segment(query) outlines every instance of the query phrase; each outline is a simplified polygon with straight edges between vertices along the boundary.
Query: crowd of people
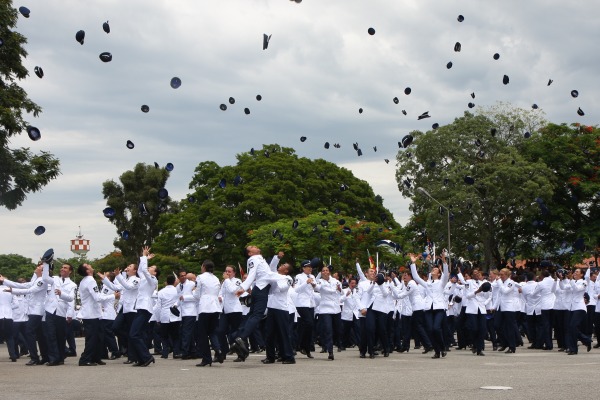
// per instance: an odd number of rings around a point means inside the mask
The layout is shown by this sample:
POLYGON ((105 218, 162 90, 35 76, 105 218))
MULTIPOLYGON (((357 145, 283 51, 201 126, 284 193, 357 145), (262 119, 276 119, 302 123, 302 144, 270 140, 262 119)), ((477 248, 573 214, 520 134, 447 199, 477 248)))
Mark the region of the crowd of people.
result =
POLYGON ((474 355, 485 356, 484 351, 516 352, 526 338, 530 349, 562 351, 569 355, 578 355, 580 342, 588 351, 600 347, 600 284, 596 268, 541 270, 537 276, 531 271, 506 268, 485 272, 458 261, 448 267, 446 251, 434 259, 418 260, 423 256, 411 256, 410 266, 399 270, 378 269, 373 263, 364 272, 357 259, 356 274, 343 275, 317 258, 300 262, 301 272, 293 277, 291 265, 282 261, 284 252, 274 255, 268 264, 257 246, 247 246, 247 274, 238 279, 234 265, 226 266, 221 280, 215 274, 215 264, 209 260, 202 262, 200 275, 184 270, 165 278, 163 288, 159 290, 158 267, 148 263, 153 257, 149 247, 143 247, 139 263, 107 273, 96 272, 90 264, 79 265, 75 272, 82 277, 78 286, 71 279, 75 267, 64 263, 55 275, 52 252, 45 253, 30 280, 11 281, 0 275, 0 332, 6 343, 10 360, 14 362, 28 354, 28 366, 42 365, 53 366, 63 365, 66 357, 77 355, 72 333, 75 322, 81 321, 85 337, 85 345, 78 362, 78 366, 97 366, 116 359, 136 367, 147 367, 156 362, 155 357, 200 361, 195 366, 202 367, 225 362, 230 355, 234 362, 245 362, 250 353, 265 353, 262 364, 295 364, 297 357, 313 358, 317 350, 333 362, 337 353, 356 346, 360 358, 389 357, 392 352, 405 353, 417 349, 435 359, 445 358, 451 350, 470 350, 474 355))

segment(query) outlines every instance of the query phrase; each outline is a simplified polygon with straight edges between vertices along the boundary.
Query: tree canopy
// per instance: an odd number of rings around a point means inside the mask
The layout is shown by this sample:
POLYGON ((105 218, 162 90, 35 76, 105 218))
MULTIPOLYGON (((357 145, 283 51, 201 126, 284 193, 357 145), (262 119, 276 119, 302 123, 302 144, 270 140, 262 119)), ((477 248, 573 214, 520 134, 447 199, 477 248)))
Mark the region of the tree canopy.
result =
POLYGON ((18 85, 18 81, 26 78, 29 74, 21 61, 28 55, 23 46, 27 42, 24 36, 13 30, 16 25, 18 16, 17 10, 13 8, 11 1, 0 1, 0 36, 3 40, 3 44, 0 48, 0 206, 13 210, 22 204, 28 193, 40 190, 59 174, 59 161, 50 153, 43 151, 37 154, 32 153, 28 148, 18 148, 14 149, 9 147, 11 137, 22 134, 30 125, 25 119, 26 113, 37 117, 41 111, 41 107, 29 99, 27 93, 18 85))
MULTIPOLYGON (((296 156, 293 149, 270 144, 259 150, 238 154, 236 165, 222 167, 211 161, 201 162, 196 169, 190 185, 191 193, 160 220, 161 232, 155 243, 154 250, 162 254, 178 255, 184 258, 198 260, 210 257, 218 264, 233 263, 244 260, 243 248, 253 240, 252 232, 266 225, 282 223, 291 228, 293 220, 302 221, 303 229, 320 223, 310 220, 309 216, 326 210, 333 216, 336 211, 345 216, 350 225, 358 221, 371 222, 381 227, 395 231, 400 228, 389 211, 383 207, 381 197, 376 196, 368 183, 357 178, 348 170, 321 159, 313 160, 296 156)), ((292 239, 292 235, 287 236, 287 229, 281 228, 284 238, 292 239)), ((306 257, 306 253, 293 256, 306 257)))
POLYGON ((525 154, 524 147, 544 122, 539 114, 522 110, 507 110, 503 105, 487 113, 476 115, 467 112, 451 124, 426 132, 415 131, 410 133, 414 138, 413 145, 397 154, 398 168, 396 176, 399 189, 405 197, 413 199, 411 226, 418 241, 424 244, 427 238, 439 244, 447 242, 447 212, 450 211, 452 248, 453 253, 472 259, 482 258, 485 265, 499 264, 502 259, 515 256, 515 251, 521 244, 535 239, 525 227, 534 220, 538 211, 536 199, 550 200, 553 193, 553 171, 541 160, 534 160, 525 154), (423 188, 436 200, 442 204, 442 208, 426 195, 414 188, 423 188))
POLYGON ((114 216, 108 219, 117 227, 117 236, 114 241, 114 246, 122 251, 125 262, 136 262, 141 248, 145 245, 151 245, 160 232, 158 225, 159 216, 167 210, 170 199, 167 192, 164 198, 159 198, 159 193, 165 186, 170 173, 164 168, 159 168, 142 163, 138 163, 133 170, 126 171, 119 177, 120 183, 111 180, 103 183, 103 194, 108 206, 114 209, 114 216))

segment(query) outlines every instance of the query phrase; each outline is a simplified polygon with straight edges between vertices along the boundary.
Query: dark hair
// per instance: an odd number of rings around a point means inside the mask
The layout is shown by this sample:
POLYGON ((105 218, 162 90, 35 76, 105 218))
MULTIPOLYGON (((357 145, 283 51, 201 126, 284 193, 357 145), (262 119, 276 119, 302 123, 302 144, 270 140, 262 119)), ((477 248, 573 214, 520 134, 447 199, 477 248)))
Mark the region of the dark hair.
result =
POLYGON ((527 281, 533 281, 535 276, 533 272, 527 272, 526 275, 527 281))
POLYGON ((84 264, 80 264, 78 267, 77 272, 79 275, 84 277, 87 276, 87 268, 84 264))
POLYGON ((173 285, 175 282, 175 278, 176 280, 175 276, 171 275, 168 275, 166 279, 167 286, 168 285, 173 285))
POLYGON ((206 260, 202 263, 202 267, 204 267, 205 271, 208 272, 212 273, 214 270, 215 265, 214 264, 211 260, 206 260))
POLYGON ((550 272, 547 270, 543 270, 541 273, 542 276, 545 277, 550 277, 550 272))
POLYGON ((184 269, 179 269, 177 275, 179 276, 183 273, 185 273, 187 276, 187 271, 184 269))
POLYGON ((70 263, 66 263, 63 265, 68 265, 71 272, 73 272, 74 268, 73 267, 70 263))

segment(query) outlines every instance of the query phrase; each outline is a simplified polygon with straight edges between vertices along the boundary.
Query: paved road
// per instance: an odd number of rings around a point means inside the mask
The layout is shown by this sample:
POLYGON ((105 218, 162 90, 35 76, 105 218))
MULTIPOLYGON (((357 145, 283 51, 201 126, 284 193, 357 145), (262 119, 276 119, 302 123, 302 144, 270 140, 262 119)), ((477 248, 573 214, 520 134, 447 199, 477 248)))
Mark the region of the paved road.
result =
POLYGON ((158 360, 148 368, 136 368, 122 364, 122 360, 108 361, 106 366, 90 367, 77 367, 77 358, 68 358, 65 366, 53 367, 40 366, 30 367, 24 365, 28 359, 10 362, 5 345, 0 345, 0 390, 6 399, 78 399, 115 398, 128 400, 141 399, 174 399, 183 400, 201 397, 208 399, 253 399, 278 400, 293 397, 300 399, 451 399, 590 399, 597 398, 597 383, 600 376, 600 350, 594 349, 588 354, 582 345, 578 356, 568 356, 564 353, 518 349, 516 354, 486 352, 486 357, 473 356, 470 351, 451 351, 446 359, 434 360, 416 350, 404 354, 394 353, 388 358, 359 359, 356 348, 335 354, 335 361, 327 361, 325 354, 316 354, 312 360, 299 356, 295 365, 262 365, 260 361, 265 355, 253 355, 244 363, 233 363, 230 356, 224 364, 201 368, 194 367, 198 361, 158 360), (512 390, 482 390, 481 386, 509 386, 512 390))

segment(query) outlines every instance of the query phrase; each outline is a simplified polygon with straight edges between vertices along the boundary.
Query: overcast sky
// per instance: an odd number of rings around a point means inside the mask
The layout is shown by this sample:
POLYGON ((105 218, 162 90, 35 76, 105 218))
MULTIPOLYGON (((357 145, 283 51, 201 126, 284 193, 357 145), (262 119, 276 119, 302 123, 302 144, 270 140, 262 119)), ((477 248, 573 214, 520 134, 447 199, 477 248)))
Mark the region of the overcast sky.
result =
POLYGON ((272 143, 295 148, 299 156, 325 159, 352 170, 356 176, 369 182, 400 223, 408 221, 410 199, 401 198, 394 177, 397 142, 412 129, 430 130, 432 123, 447 124, 463 114, 469 101, 486 108, 501 100, 526 109, 536 102, 551 122, 595 124, 600 100, 600 53, 597 42, 600 35, 600 2, 544 0, 304 0, 300 4, 287 0, 85 0, 29 0, 13 4, 30 8, 30 18, 19 17, 17 30, 28 38, 26 66, 31 76, 20 83, 44 110, 40 117, 27 119, 42 132, 42 139, 33 143, 25 133, 10 144, 53 153, 61 160, 62 174, 41 192, 32 195, 15 211, 0 210, 0 254, 15 253, 36 259, 51 246, 58 257, 71 257, 69 245, 80 227, 93 246, 89 258, 97 258, 113 250, 114 227, 103 215, 102 181, 113 179, 139 162, 175 165, 167 187, 174 201, 185 197, 196 165, 209 159, 223 166, 235 164, 235 154, 272 143), (86 33, 84 46, 75 41, 75 33, 82 28, 86 33), (262 33, 273 34, 267 50, 262 50, 262 33), (100 62, 99 53, 112 52, 112 63, 100 62), (181 78, 182 86, 173 90, 168 82, 175 76, 181 78), (341 149, 324 149, 324 142, 340 143, 341 149), (33 232, 38 225, 46 226, 46 233, 36 237, 33 232), (357 141, 364 154, 359 158, 351 146, 357 141), (35 66, 43 67, 43 80, 32 73, 35 66), (106 35, 101 24, 108 20, 112 31, 106 35), (417 116, 428 110, 431 118, 417 121, 417 116), (144 103, 151 108, 146 115, 139 109, 144 103), (136 143, 133 151, 126 148, 126 140, 136 143), (501 84, 504 73, 510 77, 509 85, 501 84), (580 91, 576 100, 569 95, 572 89, 580 91), (576 114, 578 106, 587 113, 583 118, 576 114), (453 51, 456 41, 462 44, 461 52, 453 51), (229 105, 225 113, 218 108, 221 102, 229 105), (227 102, 229 96, 236 98, 234 106, 227 102), (371 36, 367 32, 371 26, 377 32, 371 36), (406 87, 413 89, 410 95, 403 94, 406 87))

